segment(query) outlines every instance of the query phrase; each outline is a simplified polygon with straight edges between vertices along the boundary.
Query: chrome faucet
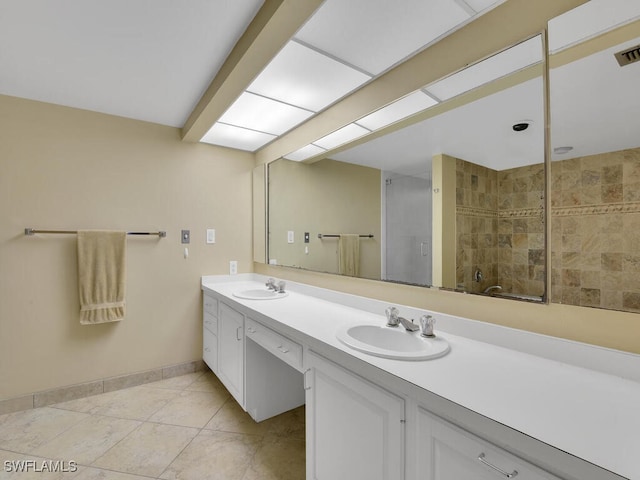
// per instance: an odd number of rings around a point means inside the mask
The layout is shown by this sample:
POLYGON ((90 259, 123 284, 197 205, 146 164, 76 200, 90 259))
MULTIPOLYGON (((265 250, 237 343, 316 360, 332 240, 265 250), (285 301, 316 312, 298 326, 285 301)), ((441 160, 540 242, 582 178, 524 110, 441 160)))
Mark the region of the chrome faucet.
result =
POLYGON ((486 288, 483 292, 483 293, 488 294, 490 294, 501 291, 502 289, 503 288, 499 285, 494 285, 486 288))
POLYGON ((406 330, 410 332, 414 332, 418 330, 420 327, 409 320, 403 317, 398 317, 398 319, 402 325, 406 330))

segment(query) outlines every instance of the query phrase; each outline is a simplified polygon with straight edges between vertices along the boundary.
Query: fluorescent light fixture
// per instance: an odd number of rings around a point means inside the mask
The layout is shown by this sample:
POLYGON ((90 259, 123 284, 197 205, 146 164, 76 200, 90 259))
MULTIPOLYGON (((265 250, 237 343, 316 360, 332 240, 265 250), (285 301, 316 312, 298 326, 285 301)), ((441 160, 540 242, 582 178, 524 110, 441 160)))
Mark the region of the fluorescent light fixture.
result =
POLYGON ((437 104, 437 101, 420 91, 417 91, 378 110, 356 121, 356 123, 373 131, 388 125, 437 104))
POLYGON ((542 61, 542 47, 541 38, 539 35, 490 57, 459 72, 441 80, 427 87, 426 90, 441 100, 447 100, 484 84, 542 61))
POLYGON ((329 150, 355 139, 370 133, 369 130, 354 123, 351 123, 313 142, 313 144, 329 150))
POLYGON ((471 7, 475 12, 480 12, 492 6, 498 2, 498 0, 465 0, 465 3, 471 7))
POLYGON ((368 81, 371 77, 312 49, 291 40, 277 55, 246 90, 251 92, 316 112, 334 102, 368 81))
POLYGON ((308 111, 248 92, 244 92, 218 120, 223 123, 279 136, 313 115, 313 112, 308 111))
POLYGON ((216 123, 211 128, 202 138, 200 141, 206 143, 232 148, 249 151, 254 151, 277 137, 277 136, 268 134, 221 123, 216 123))
POLYGON ((302 161, 312 157, 326 151, 325 149, 312 144, 310 144, 286 155, 283 158, 294 161, 302 161))

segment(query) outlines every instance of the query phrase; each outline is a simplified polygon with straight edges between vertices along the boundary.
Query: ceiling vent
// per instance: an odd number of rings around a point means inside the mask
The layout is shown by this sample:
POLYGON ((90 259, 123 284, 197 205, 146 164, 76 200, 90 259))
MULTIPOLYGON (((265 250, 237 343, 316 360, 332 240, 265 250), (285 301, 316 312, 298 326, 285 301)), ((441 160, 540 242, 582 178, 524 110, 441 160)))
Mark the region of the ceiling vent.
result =
POLYGON ((640 61, 640 45, 636 45, 636 46, 614 54, 620 66, 624 66, 640 61))

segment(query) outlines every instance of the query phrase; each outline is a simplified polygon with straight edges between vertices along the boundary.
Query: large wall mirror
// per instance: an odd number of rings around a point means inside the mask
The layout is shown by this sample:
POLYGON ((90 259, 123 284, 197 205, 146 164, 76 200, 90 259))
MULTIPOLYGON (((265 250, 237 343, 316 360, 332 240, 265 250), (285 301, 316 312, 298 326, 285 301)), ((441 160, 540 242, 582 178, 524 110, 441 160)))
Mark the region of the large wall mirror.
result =
MULTIPOLYGON (((322 160, 305 163, 281 159, 269 164, 269 262, 275 264, 381 280, 445 288, 541 301, 545 293, 545 185, 544 48, 541 34, 432 84, 388 107, 393 117, 400 110, 413 115, 373 134, 353 147, 331 150, 322 160)), ((367 127, 377 120, 371 116, 355 123, 367 127)))
POLYGON ((551 201, 551 302, 640 313, 640 96, 638 90, 640 75, 640 59, 640 5, 636 2, 627 2, 629 8, 599 7, 603 10, 598 14, 597 5, 587 5, 552 21, 549 26, 550 49, 551 131, 552 152, 550 193, 551 201), (574 18, 582 20, 578 26, 574 18))

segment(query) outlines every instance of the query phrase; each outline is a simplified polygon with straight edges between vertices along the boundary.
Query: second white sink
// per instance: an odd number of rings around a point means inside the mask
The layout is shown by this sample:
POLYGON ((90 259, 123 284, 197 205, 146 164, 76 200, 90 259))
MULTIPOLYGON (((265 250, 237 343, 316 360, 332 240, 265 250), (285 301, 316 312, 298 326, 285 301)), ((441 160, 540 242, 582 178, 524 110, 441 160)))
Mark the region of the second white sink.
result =
POLYGON ((387 358, 407 360, 425 360, 440 357, 448 353, 450 349, 449 343, 441 337, 429 338, 421 337, 419 333, 413 332, 408 332, 402 327, 392 327, 372 325, 357 325, 343 327, 336 333, 336 337, 347 346, 356 350, 376 356, 387 358))
POLYGON ((255 300, 267 300, 283 298, 287 296, 289 292, 280 293, 272 290, 264 289, 250 289, 237 292, 233 292, 233 296, 244 299, 255 300))

